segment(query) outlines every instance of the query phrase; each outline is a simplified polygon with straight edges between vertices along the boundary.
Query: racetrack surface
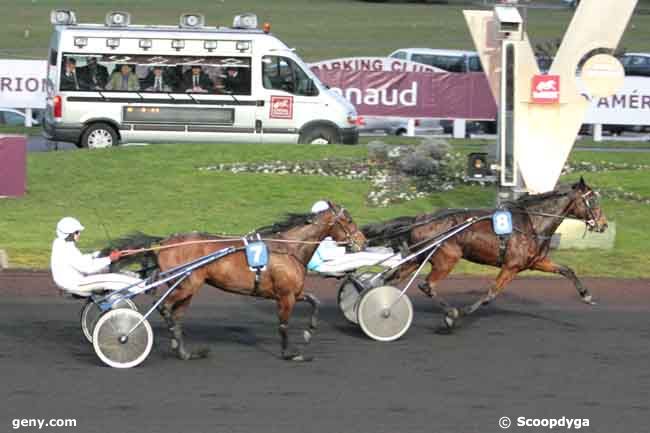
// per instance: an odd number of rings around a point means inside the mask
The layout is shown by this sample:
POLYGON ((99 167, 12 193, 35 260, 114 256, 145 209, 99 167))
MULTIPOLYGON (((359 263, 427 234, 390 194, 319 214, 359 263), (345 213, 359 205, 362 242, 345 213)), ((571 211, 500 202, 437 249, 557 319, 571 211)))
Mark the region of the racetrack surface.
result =
MULTIPOLYGON (((190 308, 185 327, 189 346, 208 346, 212 351, 208 359, 183 362, 169 356, 167 333, 156 313, 152 319, 155 341, 151 355, 141 366, 127 371, 104 367, 81 335, 77 319, 82 303, 54 295, 48 273, 0 271, 0 362, 2 383, 0 413, 0 431, 40 431, 35 428, 12 429, 13 418, 76 418, 77 428, 42 428, 46 432, 196 433, 279 432, 460 433, 504 431, 497 425, 501 416, 537 418, 588 418, 590 426, 580 431, 609 433, 650 432, 650 286, 647 280, 585 280, 600 303, 594 307, 581 304, 571 284, 559 279, 520 278, 495 303, 479 311, 450 335, 437 332, 442 316, 425 297, 410 291, 416 317, 409 332, 399 341, 384 344, 370 340, 356 326, 346 323, 335 303, 335 280, 309 279, 308 284, 323 301, 321 327, 306 352, 316 357, 312 363, 290 363, 280 360, 274 302, 226 294, 206 286, 190 308)), ((442 284, 441 291, 455 304, 474 299, 490 280, 453 277, 442 284)), ((293 342, 300 342, 300 330, 307 325, 307 308, 300 306, 291 321, 293 342)), ((508 432, 563 431, 567 428, 513 427, 508 432)), ((144 308, 152 299, 143 295, 137 302, 144 308)))

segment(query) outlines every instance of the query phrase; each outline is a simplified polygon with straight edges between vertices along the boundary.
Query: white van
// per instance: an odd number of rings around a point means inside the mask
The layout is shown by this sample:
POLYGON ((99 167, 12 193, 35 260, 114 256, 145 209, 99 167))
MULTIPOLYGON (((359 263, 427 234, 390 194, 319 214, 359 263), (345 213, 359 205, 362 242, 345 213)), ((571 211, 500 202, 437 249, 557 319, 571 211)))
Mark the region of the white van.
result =
POLYGON ((389 55, 389 57, 421 63, 442 69, 449 72, 465 73, 468 72, 481 72, 483 71, 478 53, 473 51, 450 50, 444 49, 414 48, 404 48, 395 51, 389 55))
POLYGON ((73 11, 52 11, 51 20, 55 25, 49 47, 47 111, 44 120, 44 134, 49 139, 76 143, 79 147, 100 148, 130 142, 224 142, 339 143, 354 144, 358 142, 357 114, 353 106, 343 98, 326 88, 295 53, 270 33, 268 24, 261 30, 257 29, 257 16, 250 14, 236 16, 232 28, 204 26, 203 15, 183 14, 179 26, 138 26, 130 24, 130 14, 123 12, 112 12, 107 15, 105 24, 77 24, 73 11))

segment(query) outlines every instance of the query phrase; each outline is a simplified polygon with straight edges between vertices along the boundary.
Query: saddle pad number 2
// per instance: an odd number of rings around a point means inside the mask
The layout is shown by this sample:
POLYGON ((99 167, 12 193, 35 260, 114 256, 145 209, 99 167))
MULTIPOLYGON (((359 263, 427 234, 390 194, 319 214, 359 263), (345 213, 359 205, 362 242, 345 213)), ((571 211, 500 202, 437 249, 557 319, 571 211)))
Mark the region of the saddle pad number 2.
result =
POLYGON ((497 210, 493 215, 492 220, 494 233, 499 236, 512 234, 513 229, 512 220, 512 216, 509 211, 501 210, 497 210))
POLYGON ((246 254, 247 260, 249 267, 255 269, 264 268, 268 263, 268 251, 267 247, 264 242, 254 242, 246 244, 246 254))

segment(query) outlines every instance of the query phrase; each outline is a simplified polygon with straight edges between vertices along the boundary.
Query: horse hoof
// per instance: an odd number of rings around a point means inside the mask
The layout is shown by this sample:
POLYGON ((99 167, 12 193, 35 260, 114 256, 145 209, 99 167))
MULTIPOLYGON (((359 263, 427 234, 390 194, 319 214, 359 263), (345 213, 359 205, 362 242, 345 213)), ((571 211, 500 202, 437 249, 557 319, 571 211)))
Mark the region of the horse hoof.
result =
POLYGON ((446 328, 450 330, 453 329, 455 322, 453 318, 447 315, 447 316, 444 317, 444 321, 443 321, 446 328))
POLYGON ((312 338, 312 333, 308 330, 304 330, 303 333, 303 338, 305 343, 309 344, 312 338))
POLYGON ((192 352, 189 352, 184 350, 180 351, 176 351, 176 354, 179 359, 184 361, 191 360, 202 359, 207 358, 210 352, 208 348, 203 348, 192 352))
POLYGON ((285 360, 295 362, 311 362, 314 358, 310 356, 306 356, 302 354, 293 354, 295 355, 286 356, 286 355, 282 358, 285 360))
POLYGON ((582 299, 583 302, 589 305, 596 305, 596 303, 593 299, 592 295, 588 294, 590 295, 583 296, 582 299))

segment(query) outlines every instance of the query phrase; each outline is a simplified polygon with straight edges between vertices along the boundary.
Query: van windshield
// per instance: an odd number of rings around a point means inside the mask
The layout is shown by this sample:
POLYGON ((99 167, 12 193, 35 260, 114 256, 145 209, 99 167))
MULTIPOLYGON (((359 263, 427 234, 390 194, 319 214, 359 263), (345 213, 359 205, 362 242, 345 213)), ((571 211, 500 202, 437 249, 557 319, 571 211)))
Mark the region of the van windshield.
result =
POLYGON ((265 89, 274 90, 281 90, 292 94, 304 96, 317 96, 319 93, 318 88, 314 82, 300 66, 290 58, 278 56, 264 56, 262 60, 262 81, 265 89))
POLYGON ((251 95, 251 61, 249 57, 207 57, 177 56, 92 54, 84 55, 65 53, 63 54, 59 86, 60 91, 81 91, 172 92, 247 95, 251 95))

